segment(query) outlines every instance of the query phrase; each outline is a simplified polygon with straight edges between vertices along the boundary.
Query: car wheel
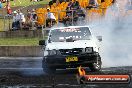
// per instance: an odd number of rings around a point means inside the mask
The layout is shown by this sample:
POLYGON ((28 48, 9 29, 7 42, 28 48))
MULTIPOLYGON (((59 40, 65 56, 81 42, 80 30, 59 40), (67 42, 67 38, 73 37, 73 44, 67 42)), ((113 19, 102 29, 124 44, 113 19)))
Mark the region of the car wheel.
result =
POLYGON ((45 74, 53 74, 57 71, 56 70, 55 68, 50 66, 44 61, 43 60, 42 67, 45 74))
POLYGON ((98 55, 97 58, 97 62, 93 63, 91 63, 89 67, 91 71, 100 71, 102 63, 100 55, 98 55))

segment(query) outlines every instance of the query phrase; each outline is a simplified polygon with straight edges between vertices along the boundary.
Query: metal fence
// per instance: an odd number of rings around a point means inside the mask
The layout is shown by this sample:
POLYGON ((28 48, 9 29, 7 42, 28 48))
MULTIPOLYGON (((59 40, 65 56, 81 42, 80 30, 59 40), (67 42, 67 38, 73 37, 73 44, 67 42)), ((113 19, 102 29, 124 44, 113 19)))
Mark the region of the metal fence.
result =
MULTIPOLYGON (((5 15, 1 14, 0 19, 2 28, 1 26, 1 30, 3 31, 6 31, 11 30, 12 26, 12 16, 10 15, 5 15)), ((99 17, 99 15, 97 16, 97 14, 93 13, 93 15, 92 13, 90 17, 89 12, 91 10, 84 9, 84 13, 86 14, 85 24, 86 23, 92 22, 93 18, 97 17, 95 18, 99 17)), ((65 15, 62 15, 62 13, 65 14, 66 13, 65 9, 64 11, 55 11, 51 13, 55 13, 54 14, 57 20, 56 19, 57 26, 59 22, 60 24, 60 22, 65 15)), ((36 14, 41 14, 41 16, 38 16, 38 19, 43 19, 43 23, 42 23, 38 26, 42 26, 47 27, 46 22, 46 18, 45 20, 46 13, 38 13, 36 14)), ((73 11, 72 9, 72 19, 73 17, 74 9, 73 11)), ((73 26, 73 18, 71 21, 71 22, 73 26)), ((33 27, 29 28, 32 29, 33 29, 33 27)), ((95 7, 94 10, 96 9, 95 7)), ((25 16, 27 15, 26 13, 25 16)), ((81 22, 80 23, 81 25, 81 22)), ((84 25, 84 22, 83 23, 84 25)))
MULTIPOLYGON (((91 12, 91 10, 85 9, 83 9, 85 16, 85 20, 82 21, 81 18, 79 18, 77 23, 79 23, 76 25, 83 25, 93 22, 95 20, 101 20, 102 16, 103 16, 102 11, 98 12, 99 11, 95 12, 91 12)), ((59 23, 63 21, 61 20, 66 16, 64 15, 60 14, 64 12, 65 14, 66 12, 66 10, 62 10, 64 11, 52 11, 52 14, 53 12, 57 20, 56 21, 57 24, 55 25, 59 26, 59 23)), ((46 18, 43 18, 47 16, 45 15, 48 13, 38 13, 36 14, 40 14, 42 15, 37 18, 41 19, 45 19, 41 22, 44 22, 41 24, 45 27, 47 27, 46 22, 46 18)), ((74 18, 73 20, 74 16, 73 15, 75 10, 69 10, 72 12, 71 19, 71 25, 74 25, 74 18)), ((91 9, 94 10, 98 10, 98 8, 93 8, 95 9, 91 9)))
MULTIPOLYGON (((78 19, 78 21, 76 25, 83 25, 90 24, 96 20, 96 22, 99 21, 97 22, 101 22, 102 18, 102 17, 106 16, 104 14, 106 13, 106 9, 92 8, 94 9, 83 9, 84 13, 86 16, 85 15, 85 20, 81 21, 83 20, 78 19)), ((8 31, 12 29, 12 16, 10 15, 5 15, 5 17, 2 13, 0 16, 0 22, 1 20, 0 24, 1 28, 0 29, 3 31, 8 31)), ((46 21, 46 14, 48 13, 43 13, 43 12, 41 13, 37 13, 38 17, 37 23, 38 25, 36 26, 38 26, 42 29, 47 28, 46 21), (41 23, 39 23, 40 21, 41 19, 41 23)), ((53 12, 57 20, 56 21, 56 26, 60 26, 60 24, 59 24, 65 16, 66 15, 62 15, 62 13, 64 14, 66 13, 65 9, 64 11, 53 11, 52 14, 53 12)), ((72 10, 72 14, 71 19, 72 17, 71 24, 74 25, 73 15, 75 10, 72 10)), ((28 29, 30 30, 34 29, 33 23, 34 25, 33 21, 31 25, 33 25, 28 29)), ((25 18, 26 16, 28 14, 25 14, 25 18)))

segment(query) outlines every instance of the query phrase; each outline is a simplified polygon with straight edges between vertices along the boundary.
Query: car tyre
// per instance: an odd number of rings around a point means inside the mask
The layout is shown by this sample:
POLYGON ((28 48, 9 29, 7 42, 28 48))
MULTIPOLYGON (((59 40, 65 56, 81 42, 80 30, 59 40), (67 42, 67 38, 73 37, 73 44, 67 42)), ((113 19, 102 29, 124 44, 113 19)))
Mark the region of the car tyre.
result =
POLYGON ((102 63, 100 55, 99 55, 95 58, 97 58, 97 62, 93 63, 91 63, 89 67, 91 71, 95 72, 96 71, 100 71, 102 63))
POLYGON ((53 74, 57 71, 56 70, 55 68, 50 66, 44 61, 43 60, 42 67, 45 74, 53 74))

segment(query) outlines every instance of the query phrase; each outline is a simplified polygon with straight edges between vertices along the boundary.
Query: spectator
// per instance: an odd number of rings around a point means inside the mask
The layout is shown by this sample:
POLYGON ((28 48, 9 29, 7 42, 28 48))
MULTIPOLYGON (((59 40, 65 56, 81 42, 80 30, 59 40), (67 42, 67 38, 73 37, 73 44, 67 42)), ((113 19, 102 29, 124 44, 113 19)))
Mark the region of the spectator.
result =
POLYGON ((31 20, 31 14, 30 10, 27 10, 26 21, 27 26, 30 27, 31 27, 31 23, 32 25, 31 20))
POLYGON ((67 8, 68 10, 70 6, 70 10, 72 5, 72 0, 69 0, 68 6, 67 8))
POLYGON ((96 6, 97 4, 97 0, 89 0, 89 5, 96 6))
POLYGON ((1 0, 2 3, 5 3, 7 1, 5 0, 1 0))
POLYGON ((68 17, 72 16, 72 12, 69 6, 68 8, 67 6, 66 15, 68 17))
POLYGON ((75 10, 79 9, 80 6, 78 1, 74 0, 73 1, 71 7, 71 8, 75 10))
POLYGON ((9 15, 13 14, 12 13, 12 10, 10 5, 10 1, 7 1, 7 3, 5 7, 3 8, 6 8, 8 16, 9 15))
MULTIPOLYGON (((89 5, 85 8, 91 9, 92 8, 96 8, 98 6, 97 1, 98 0, 89 0, 89 5)), ((101 2, 102 2, 102 1, 101 0, 101 2)))
POLYGON ((15 10, 13 13, 13 18, 12 29, 15 30, 19 29, 20 28, 20 24, 18 19, 17 12, 15 10))
POLYGON ((60 3, 64 2, 66 0, 59 0, 60 3))
POLYGON ((37 15, 34 8, 33 10, 32 8, 31 18, 32 26, 33 30, 37 25, 37 15))
POLYGON ((46 21, 46 26, 50 27, 56 23, 56 19, 53 13, 50 12, 50 8, 47 8, 46 21))
MULTIPOLYGON (((69 12, 69 10, 73 10, 73 16, 75 16, 77 10, 80 9, 80 6, 78 1, 74 0, 73 1, 72 3, 72 0, 70 0, 70 1, 67 8, 68 14, 69 12)), ((72 13, 72 12, 71 11, 71 13, 72 13)))
POLYGON ((17 11, 18 15, 17 15, 20 22, 25 22, 25 17, 23 13, 19 10, 17 11))
POLYGON ((2 8, 2 2, 0 0, 0 8, 2 8))
POLYGON ((32 21, 36 21, 37 19, 37 15, 34 8, 33 10, 32 8, 31 19, 32 21))
POLYGON ((101 0, 101 3, 105 2, 105 0, 101 0))
POLYGON ((76 24, 77 20, 78 20, 78 14, 77 13, 78 10, 77 11, 73 11, 73 13, 72 13, 72 10, 70 9, 70 7, 67 7, 67 11, 66 11, 66 17, 63 18, 63 22, 65 26, 68 26, 73 24, 76 24), (72 20, 74 20, 72 21, 72 20), (73 22, 73 23, 72 23, 73 22))
POLYGON ((113 5, 116 1, 117 0, 112 0, 113 5))
POLYGON ((60 3, 60 0, 56 0, 56 5, 57 7, 60 3))
POLYGON ((27 21, 30 21, 31 19, 31 14, 30 10, 27 10, 27 21))
POLYGON ((72 11, 73 9, 73 15, 72 13, 73 17, 72 18, 74 23, 76 23, 78 19, 78 16, 77 11, 81 9, 78 1, 77 0, 73 0, 71 7, 72 11))
POLYGON ((17 14, 18 12, 17 17, 20 24, 20 30, 24 24, 25 26, 25 17, 23 13, 19 10, 18 9, 17 14))
POLYGON ((56 2, 56 6, 57 6, 64 1, 60 0, 53 0, 49 2, 50 9, 54 2, 55 4, 56 2))
POLYGON ((63 18, 63 22, 65 26, 72 25, 71 21, 72 23, 72 12, 70 8, 70 7, 71 6, 67 7, 66 12, 66 17, 63 18))
POLYGON ((50 9, 53 4, 54 2, 55 4, 57 0, 51 0, 49 3, 50 9))

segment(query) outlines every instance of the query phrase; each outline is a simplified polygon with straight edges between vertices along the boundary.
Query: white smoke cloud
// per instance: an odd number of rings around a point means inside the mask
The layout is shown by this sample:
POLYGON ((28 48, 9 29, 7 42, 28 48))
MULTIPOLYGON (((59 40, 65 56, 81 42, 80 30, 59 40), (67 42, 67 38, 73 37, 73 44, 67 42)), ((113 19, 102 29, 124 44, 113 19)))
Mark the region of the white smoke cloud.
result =
POLYGON ((132 12, 131 15, 127 15, 126 11, 127 13, 126 5, 124 5, 128 2, 123 2, 125 0, 118 0, 117 0, 117 3, 113 6, 112 6, 108 9, 105 17, 101 21, 90 24, 90 26, 95 35, 101 35, 103 38, 101 50, 101 54, 103 65, 103 67, 107 67, 124 66, 128 66, 132 65, 132 32, 132 12), (122 1, 122 5, 123 4, 121 8, 121 1, 122 1))
MULTIPOLYGON (((126 0, 116 0, 116 3, 108 9, 104 18, 100 17, 100 19, 95 21, 91 21, 88 17, 87 21, 89 21, 88 24, 88 25, 92 30, 94 34, 95 35, 99 36, 100 35, 103 37, 102 46, 100 49, 101 49, 101 55, 102 59, 103 67, 107 67, 124 66, 132 66, 132 32, 132 11, 129 16, 128 13, 127 8, 129 7, 128 3, 130 3, 126 0)), ((60 27, 65 25, 60 24, 58 25, 53 26, 56 27, 60 27)), ((98 16, 97 14, 95 15, 94 13, 94 18, 98 16)))

